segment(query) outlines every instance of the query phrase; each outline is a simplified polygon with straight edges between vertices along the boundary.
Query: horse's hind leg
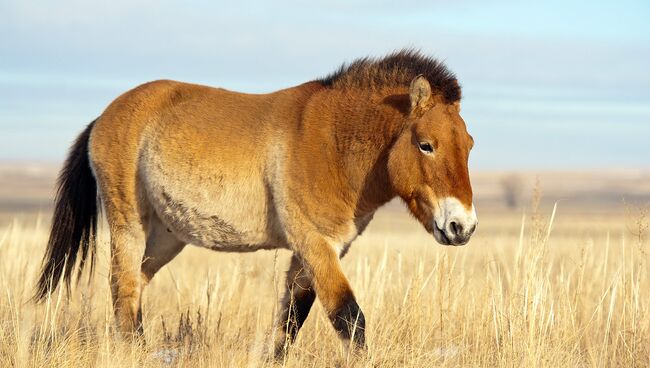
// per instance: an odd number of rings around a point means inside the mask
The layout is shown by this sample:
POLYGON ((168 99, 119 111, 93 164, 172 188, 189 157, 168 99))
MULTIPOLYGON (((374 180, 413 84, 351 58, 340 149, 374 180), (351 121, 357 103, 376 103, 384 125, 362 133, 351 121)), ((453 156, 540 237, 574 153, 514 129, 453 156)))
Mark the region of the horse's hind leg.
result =
POLYGON ((286 353, 289 345, 293 343, 299 330, 305 321, 308 315, 316 296, 315 292, 312 286, 310 277, 304 269, 302 261, 295 255, 292 255, 291 261, 289 269, 286 276, 286 288, 284 296, 281 301, 279 311, 276 322, 274 344, 274 354, 276 359, 282 359, 286 353))
POLYGON ((169 231, 167 227, 158 218, 155 214, 149 218, 149 222, 147 228, 147 233, 146 246, 141 268, 144 281, 149 282, 160 268, 161 268, 173 259, 184 248, 185 243, 181 241, 169 231))
POLYGON ((121 332, 128 334, 136 332, 141 335, 143 329, 142 320, 141 297, 144 288, 158 270, 174 258, 183 248, 185 244, 177 239, 160 221, 155 214, 151 213, 141 219, 147 225, 142 227, 139 221, 128 226, 111 226, 112 272, 111 281, 113 300, 118 327, 121 332))
POLYGON ((111 287, 115 314, 118 330, 127 335, 132 335, 136 333, 142 334, 142 320, 140 308, 140 301, 142 285, 142 280, 140 269, 144 247, 144 231, 138 220, 122 221, 112 220, 109 213, 109 222, 111 234, 111 287))
POLYGON ((141 264, 145 247, 145 230, 142 225, 145 221, 147 216, 139 205, 135 189, 130 181, 123 180, 124 176, 120 176, 102 169, 101 165, 96 165, 96 170, 110 232, 111 258, 111 275, 110 279, 113 304, 117 326, 119 331, 128 337, 137 333, 142 334, 142 319, 140 307, 140 300, 143 283, 141 272, 141 264))

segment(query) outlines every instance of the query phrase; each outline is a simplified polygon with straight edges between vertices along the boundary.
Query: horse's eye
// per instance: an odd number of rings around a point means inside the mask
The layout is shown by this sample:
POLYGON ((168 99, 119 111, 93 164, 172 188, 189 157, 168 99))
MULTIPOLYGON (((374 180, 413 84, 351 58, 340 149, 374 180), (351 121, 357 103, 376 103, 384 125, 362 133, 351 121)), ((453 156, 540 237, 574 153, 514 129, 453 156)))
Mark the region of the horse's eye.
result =
POLYGON ((426 154, 430 154, 433 153, 433 148, 431 144, 427 142, 420 142, 419 144, 419 148, 422 152, 426 154))

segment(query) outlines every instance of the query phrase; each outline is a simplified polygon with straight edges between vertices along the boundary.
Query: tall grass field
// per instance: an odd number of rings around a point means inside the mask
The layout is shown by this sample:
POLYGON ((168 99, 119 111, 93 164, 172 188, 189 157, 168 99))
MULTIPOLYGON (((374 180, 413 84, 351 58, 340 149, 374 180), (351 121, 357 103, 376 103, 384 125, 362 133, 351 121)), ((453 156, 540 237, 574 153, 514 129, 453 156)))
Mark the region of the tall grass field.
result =
POLYGON ((401 209, 383 210, 342 261, 367 319, 368 357, 346 360, 340 343, 322 308, 317 302, 284 363, 265 359, 277 304, 289 258, 288 251, 262 251, 252 254, 218 253, 190 246, 157 274, 143 295, 145 340, 137 344, 121 339, 114 328, 108 278, 108 235, 104 229, 99 244, 99 263, 90 282, 85 274, 67 297, 65 289, 56 291, 44 304, 35 304, 30 300, 48 235, 48 215, 29 216, 6 221, 0 229, 0 367, 328 367, 333 366, 396 367, 650 367, 650 248, 648 244, 648 218, 643 210, 599 214, 563 212, 562 203, 537 210, 478 212, 481 223, 475 237, 465 247, 442 247, 401 209))

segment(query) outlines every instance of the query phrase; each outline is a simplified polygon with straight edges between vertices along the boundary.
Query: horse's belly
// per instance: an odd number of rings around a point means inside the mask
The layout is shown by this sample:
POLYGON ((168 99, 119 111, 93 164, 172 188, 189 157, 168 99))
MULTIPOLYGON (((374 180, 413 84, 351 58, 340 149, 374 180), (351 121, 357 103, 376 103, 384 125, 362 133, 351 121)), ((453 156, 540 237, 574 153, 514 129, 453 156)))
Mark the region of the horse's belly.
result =
MULTIPOLYGON (((262 153, 254 154, 242 148, 250 146, 231 141, 222 142, 219 135, 207 133, 217 128, 213 125, 200 126, 185 123, 168 126, 144 141, 139 163, 139 174, 146 197, 160 218, 178 238, 188 243, 217 250, 232 251, 243 251, 287 247, 283 230, 277 217, 272 198, 265 180, 265 157, 262 153), (186 141, 194 144, 183 145, 186 141)), ((228 134, 227 124, 219 129, 228 134)), ((263 148, 262 141, 257 144, 263 148)))
POLYGON ((263 249, 288 248, 287 244, 268 193, 262 181, 258 183, 250 178, 245 181, 223 179, 218 186, 195 179, 187 179, 182 182, 167 180, 157 180, 150 175, 145 186, 148 200, 162 222, 182 241, 215 250, 239 252, 247 252, 263 249))
POLYGON ((263 198, 247 198, 242 201, 219 202, 219 198, 214 198, 208 203, 198 203, 171 196, 163 191, 154 206, 159 217, 183 241, 211 249, 224 251, 247 252, 262 249, 285 248, 287 247, 280 230, 275 224, 275 218, 270 217, 263 198))

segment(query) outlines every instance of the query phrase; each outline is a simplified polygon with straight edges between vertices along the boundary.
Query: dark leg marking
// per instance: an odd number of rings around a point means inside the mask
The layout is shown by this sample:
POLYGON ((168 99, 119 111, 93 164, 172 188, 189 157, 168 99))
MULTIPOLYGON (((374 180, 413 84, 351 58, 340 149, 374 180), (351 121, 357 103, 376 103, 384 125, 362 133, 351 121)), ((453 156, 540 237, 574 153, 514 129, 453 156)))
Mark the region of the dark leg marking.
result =
POLYGON ((294 296, 296 297, 287 311, 291 314, 285 320, 285 329, 286 330, 290 340, 290 344, 294 342, 298 332, 304 323, 315 300, 316 294, 312 289, 310 289, 294 296))
POLYGON ((343 304, 330 318, 335 329, 344 340, 349 340, 358 348, 365 349, 367 348, 365 338, 365 318, 361 310, 354 297, 350 296, 343 304))
MULTIPOLYGON (((281 360, 286 355, 289 345, 293 344, 301 327, 307 318, 311 308, 315 300, 316 295, 312 288, 294 294, 293 300, 291 300, 289 305, 285 307, 280 316, 280 327, 285 334, 284 341, 280 341, 275 348, 275 355, 276 359, 281 360)), ((288 289, 287 293, 292 293, 288 289)))
POLYGON ((295 254, 291 260, 290 266, 287 272, 285 294, 282 299, 280 306, 280 312, 277 318, 277 328, 278 338, 275 342, 275 348, 274 355, 277 360, 281 360, 286 354, 289 345, 294 342, 299 331, 307 318, 316 297, 315 291, 312 285, 311 278, 305 271, 301 260, 295 254))

